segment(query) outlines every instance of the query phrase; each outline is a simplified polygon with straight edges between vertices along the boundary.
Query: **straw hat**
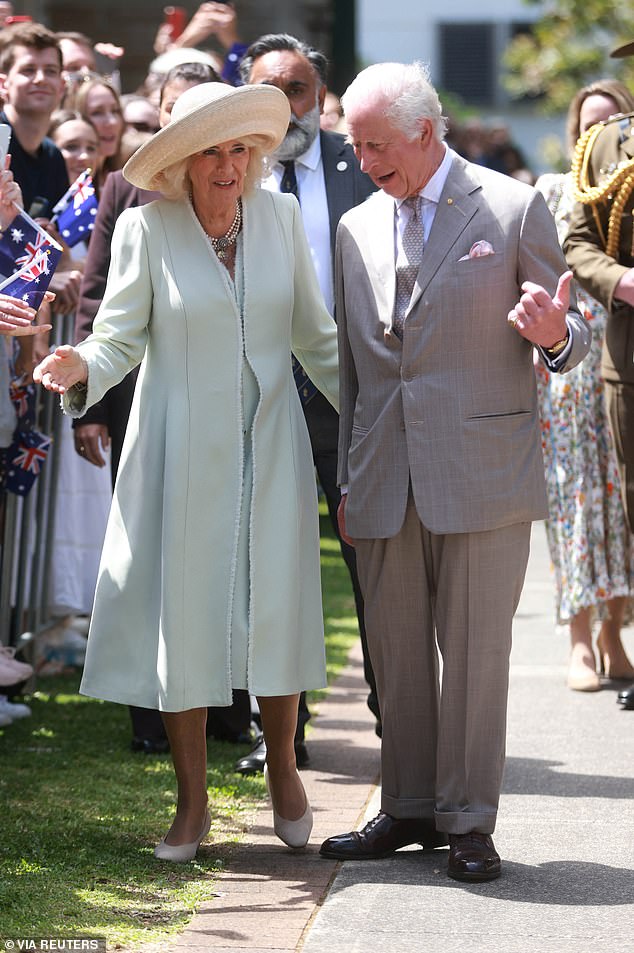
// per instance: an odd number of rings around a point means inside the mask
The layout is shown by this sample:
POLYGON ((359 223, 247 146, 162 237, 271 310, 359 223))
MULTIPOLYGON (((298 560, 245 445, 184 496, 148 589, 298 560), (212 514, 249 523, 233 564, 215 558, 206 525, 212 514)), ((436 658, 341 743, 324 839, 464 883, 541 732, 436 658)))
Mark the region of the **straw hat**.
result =
POLYGON ((185 91, 177 100, 173 108, 171 121, 138 149, 124 166, 123 175, 131 184, 150 190, 159 189, 159 174, 169 166, 219 143, 254 136, 259 138, 264 154, 271 154, 282 141, 287 131, 290 118, 290 109, 286 95, 273 85, 250 85, 234 87, 218 82, 200 84, 185 91))

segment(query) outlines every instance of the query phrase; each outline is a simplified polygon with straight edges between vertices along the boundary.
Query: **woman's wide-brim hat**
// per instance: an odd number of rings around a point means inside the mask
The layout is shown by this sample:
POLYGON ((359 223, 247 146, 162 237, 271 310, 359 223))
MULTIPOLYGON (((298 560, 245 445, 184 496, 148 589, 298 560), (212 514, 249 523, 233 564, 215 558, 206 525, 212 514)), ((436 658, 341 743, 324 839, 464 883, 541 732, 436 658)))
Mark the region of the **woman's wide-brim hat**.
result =
POLYGON ((212 82, 197 85, 185 91, 176 101, 172 110, 171 121, 138 149, 124 166, 123 175, 132 184, 148 190, 160 190, 160 175, 167 167, 220 143, 255 136, 265 155, 274 152, 286 135, 290 118, 290 108, 286 95, 277 87, 270 85, 250 85, 235 87, 222 83, 212 82))

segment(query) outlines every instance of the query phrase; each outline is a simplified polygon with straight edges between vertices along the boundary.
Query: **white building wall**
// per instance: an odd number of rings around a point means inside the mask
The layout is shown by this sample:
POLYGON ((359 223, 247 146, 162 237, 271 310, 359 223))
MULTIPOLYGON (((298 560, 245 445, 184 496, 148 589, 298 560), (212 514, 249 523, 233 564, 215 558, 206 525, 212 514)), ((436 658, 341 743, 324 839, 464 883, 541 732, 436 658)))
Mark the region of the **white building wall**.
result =
MULTIPOLYGON (((364 66, 383 61, 410 62, 417 59, 429 64, 433 83, 439 85, 439 58, 437 29, 438 23, 489 23, 531 22, 539 16, 539 9, 520 0, 446 0, 392 0, 357 0, 357 46, 360 64, 364 66)), ((543 116, 535 105, 519 105, 511 103, 472 109, 485 120, 499 116, 508 124, 514 140, 525 154, 532 169, 536 174, 548 170, 542 151, 543 140, 554 135, 564 141, 564 117, 548 118, 543 116)))

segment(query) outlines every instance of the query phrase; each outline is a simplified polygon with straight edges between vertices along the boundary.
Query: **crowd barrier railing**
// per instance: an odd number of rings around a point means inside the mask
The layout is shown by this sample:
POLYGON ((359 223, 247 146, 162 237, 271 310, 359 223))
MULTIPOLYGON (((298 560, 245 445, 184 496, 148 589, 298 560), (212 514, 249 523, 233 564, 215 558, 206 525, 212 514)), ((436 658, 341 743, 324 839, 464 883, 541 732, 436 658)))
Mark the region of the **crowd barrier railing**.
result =
MULTIPOLYGON (((24 498, 7 491, 4 501, 4 517, 1 536, 0 569, 0 643, 22 649, 32 662, 35 638, 41 630, 51 623, 50 600, 50 584, 51 564, 55 526, 55 506, 59 477, 61 433, 63 418, 58 396, 38 386, 36 405, 36 429, 51 438, 51 446, 40 472, 30 491, 24 498)), ((51 349, 74 339, 74 313, 54 316, 50 339, 51 349)))

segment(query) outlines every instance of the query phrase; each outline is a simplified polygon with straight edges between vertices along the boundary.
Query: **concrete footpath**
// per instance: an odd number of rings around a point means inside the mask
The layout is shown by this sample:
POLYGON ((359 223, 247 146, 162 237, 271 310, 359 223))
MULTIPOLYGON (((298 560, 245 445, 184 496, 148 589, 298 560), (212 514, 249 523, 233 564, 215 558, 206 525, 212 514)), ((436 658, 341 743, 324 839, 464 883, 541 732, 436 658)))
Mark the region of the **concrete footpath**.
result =
MULTIPOLYGON (((382 861, 336 863, 318 857, 319 843, 330 834, 354 828, 378 810, 379 747, 365 702, 360 653, 355 649, 346 670, 322 705, 309 740, 311 767, 302 774, 316 817, 309 849, 295 852, 285 849, 272 835, 270 809, 264 808, 232 856, 215 900, 199 911, 172 950, 182 951, 300 951, 307 953, 483 953, 492 949, 507 953, 613 953, 634 949, 634 793, 633 766, 634 712, 624 712, 616 705, 616 684, 607 684, 599 694, 572 693, 565 687, 567 645, 565 633, 554 634, 553 590, 543 524, 536 524, 525 590, 516 618, 511 673, 507 764, 495 843, 504 861, 501 879, 481 885, 463 885, 446 877, 446 850, 425 853, 413 847, 382 861)), ((630 657, 634 657, 634 629, 627 629, 625 638, 630 657)))

